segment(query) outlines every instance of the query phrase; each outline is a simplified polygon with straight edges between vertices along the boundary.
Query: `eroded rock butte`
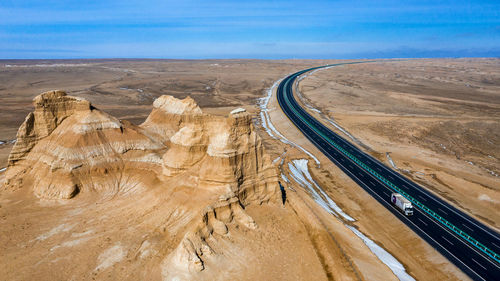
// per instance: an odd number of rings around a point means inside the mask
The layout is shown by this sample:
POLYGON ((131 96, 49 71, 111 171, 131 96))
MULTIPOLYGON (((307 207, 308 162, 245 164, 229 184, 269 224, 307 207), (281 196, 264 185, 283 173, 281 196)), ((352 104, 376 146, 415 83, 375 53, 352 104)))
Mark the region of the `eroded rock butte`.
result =
POLYGON ((9 164, 6 172, 5 190, 14 190, 31 188, 36 196, 43 199, 76 200, 80 198, 110 198, 161 189, 188 188, 198 198, 192 199, 204 204, 190 211, 198 215, 175 250, 165 257, 162 268, 168 268, 164 273, 166 279, 171 273, 186 274, 204 269, 204 263, 200 256, 208 257, 213 254, 210 237, 214 232, 220 235, 226 234, 228 230, 226 223, 235 222, 250 229, 258 227, 244 209, 249 203, 279 202, 281 196, 278 186, 278 173, 265 152, 260 138, 253 128, 251 117, 244 109, 235 110, 226 117, 204 114, 192 98, 180 100, 170 96, 161 96, 153 103, 153 110, 145 122, 138 126, 116 118, 94 107, 86 100, 70 96, 62 91, 49 91, 41 94, 34 99, 35 110, 26 117, 17 134, 17 141, 9 157, 9 164))
POLYGON ((95 193, 106 195, 123 194, 149 188, 173 177, 185 178, 185 173, 190 176, 182 183, 199 188, 208 188, 221 194, 233 194, 244 201, 249 197, 265 202, 276 196, 275 186, 277 181, 276 171, 265 154, 259 137, 253 129, 250 115, 243 110, 238 110, 226 117, 205 115, 191 98, 180 100, 170 96, 161 96, 153 104, 154 108, 147 120, 139 126, 115 118, 95 108, 86 100, 66 95, 64 91, 49 91, 34 98, 35 110, 26 117, 17 134, 17 141, 9 157, 9 164, 6 174, 6 187, 13 189, 31 186, 36 196, 47 199, 70 199, 78 194, 95 193))

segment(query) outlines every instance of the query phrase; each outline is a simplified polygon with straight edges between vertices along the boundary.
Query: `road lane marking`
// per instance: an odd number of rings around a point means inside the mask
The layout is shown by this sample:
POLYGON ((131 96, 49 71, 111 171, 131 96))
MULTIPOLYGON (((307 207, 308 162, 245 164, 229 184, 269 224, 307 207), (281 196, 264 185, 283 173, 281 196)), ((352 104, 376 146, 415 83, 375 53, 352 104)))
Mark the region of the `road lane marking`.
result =
POLYGON ((437 209, 447 215, 449 214, 443 210, 442 209, 438 207, 437 209))
POLYGON ((370 183, 372 186, 375 186, 375 182, 374 184, 371 180, 370 183))
POLYGON ((419 198, 424 201, 427 201, 423 196, 419 195, 418 196, 419 198))
POLYGON ((470 259, 473 261, 481 267, 486 270, 488 269, 486 268, 481 264, 472 258, 470 259))
POLYGON ((441 236, 442 238, 452 245, 455 245, 443 236, 441 236))
MULTIPOLYGON (((483 253, 485 252, 479 252, 477 248, 473 248, 471 244, 466 241, 462 239, 457 239, 458 241, 467 247, 472 250, 481 257, 482 257, 484 258, 483 253)), ((438 226, 438 227, 444 230, 445 232, 450 234, 453 235, 454 233, 452 232, 447 228, 436 221, 430 221, 434 223, 438 226)), ((485 258, 486 262, 487 261, 496 267, 500 269, 500 267, 496 262, 489 259, 490 258, 485 258)), ((417 211, 423 212, 421 210, 417 209, 417 211)), ((427 213, 421 213, 425 215, 427 213)))
POLYGON ((475 231, 466 225, 462 223, 462 225, 472 231, 475 231))
POLYGON ((425 226, 428 226, 428 224, 424 222, 424 221, 419 218, 417 219, 422 222, 425 226))

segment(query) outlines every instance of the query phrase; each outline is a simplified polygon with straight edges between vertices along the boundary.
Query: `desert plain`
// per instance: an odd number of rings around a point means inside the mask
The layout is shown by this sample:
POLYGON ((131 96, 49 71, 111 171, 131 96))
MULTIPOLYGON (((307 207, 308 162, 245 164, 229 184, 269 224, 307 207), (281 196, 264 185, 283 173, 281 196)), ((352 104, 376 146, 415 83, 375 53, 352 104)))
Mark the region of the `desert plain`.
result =
MULTIPOLYGON (((298 60, 271 61, 259 60, 16 60, 0 62, 0 185, 0 277, 10 280, 329 280, 469 280, 464 274, 374 200, 308 142, 282 113, 275 98, 276 81, 300 69, 342 61, 298 60), (33 150, 17 161, 27 172, 26 180, 14 186, 5 184, 8 162, 20 126, 34 109, 33 99, 42 93, 62 89, 69 96, 91 102, 84 110, 68 111, 62 94, 46 94, 36 109, 45 116, 54 109, 66 115, 56 119, 52 133, 34 142, 33 150), (39 184, 74 164, 54 151, 60 148, 96 145, 96 139, 116 142, 127 148, 116 158, 123 166, 106 166, 86 160, 69 168, 72 180, 78 180, 78 189, 67 193, 56 189, 65 182, 49 181, 54 192, 39 184), (98 178, 114 178, 113 183, 101 191, 97 180, 85 181, 86 175, 98 178), (143 140, 148 146, 132 145, 126 141, 134 138, 143 140), (85 128, 82 133, 67 137, 76 128, 85 128), (47 159, 57 159, 62 168, 47 159), (72 172, 88 166, 87 172, 72 172), (170 102, 153 104, 156 99, 170 102), (162 132, 163 124, 171 131, 162 132), (72 138, 85 140, 71 143, 72 138)), ((419 60, 383 60, 371 63, 329 68, 303 77, 297 84, 300 100, 314 115, 370 154, 497 230, 500 222, 500 59, 423 59, 419 60)))

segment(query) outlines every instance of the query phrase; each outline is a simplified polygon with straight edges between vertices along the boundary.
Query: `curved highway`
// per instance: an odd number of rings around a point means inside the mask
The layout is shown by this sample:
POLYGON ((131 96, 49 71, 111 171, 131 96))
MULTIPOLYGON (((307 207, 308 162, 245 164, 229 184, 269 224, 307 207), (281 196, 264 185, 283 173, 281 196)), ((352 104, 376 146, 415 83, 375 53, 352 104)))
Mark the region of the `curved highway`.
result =
POLYGON ((293 92, 293 86, 297 77, 307 72, 322 68, 349 64, 368 63, 372 61, 364 61, 321 66, 300 71, 285 78, 279 85, 277 92, 278 103, 285 114, 306 137, 335 164, 366 191, 410 228, 474 280, 500 280, 500 234, 439 198, 420 186, 381 163, 329 129, 304 110, 295 99, 293 92), (414 204, 414 216, 405 216, 389 202, 391 192, 399 192, 414 204))

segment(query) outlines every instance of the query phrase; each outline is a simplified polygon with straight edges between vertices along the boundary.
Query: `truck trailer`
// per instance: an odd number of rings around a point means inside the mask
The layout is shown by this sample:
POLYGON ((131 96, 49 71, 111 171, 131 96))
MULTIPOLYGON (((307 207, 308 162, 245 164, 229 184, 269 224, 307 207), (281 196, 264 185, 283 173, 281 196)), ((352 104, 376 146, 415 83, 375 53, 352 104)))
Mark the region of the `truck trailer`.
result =
POLYGON ((394 205, 407 216, 409 216, 413 215, 413 210, 412 203, 407 199, 400 194, 398 193, 392 193, 391 196, 391 203, 394 205))

